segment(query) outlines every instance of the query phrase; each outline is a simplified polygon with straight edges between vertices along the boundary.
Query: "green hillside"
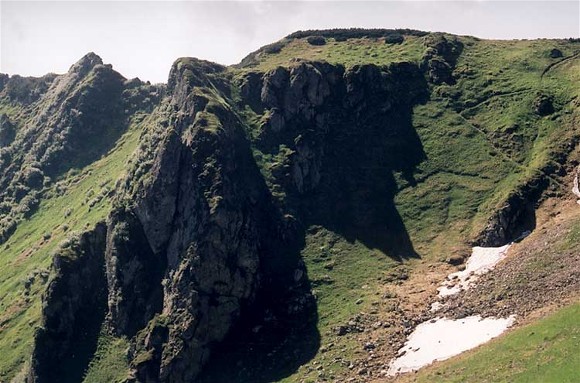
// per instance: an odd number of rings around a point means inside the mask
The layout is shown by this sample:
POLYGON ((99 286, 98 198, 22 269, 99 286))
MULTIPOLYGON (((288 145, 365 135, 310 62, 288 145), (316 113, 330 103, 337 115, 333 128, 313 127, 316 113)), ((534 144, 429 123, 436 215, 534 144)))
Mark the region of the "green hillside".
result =
MULTIPOLYGON (((335 30, 298 32, 248 55, 239 65, 228 67, 186 58, 176 60, 166 87, 125 79, 89 54, 62 76, 49 75, 39 79, 0 76, 0 372, 0 382, 24 381, 32 369, 38 382, 48 381, 35 357, 46 352, 38 328, 67 339, 53 357, 67 367, 51 375, 70 382, 150 381, 259 382, 375 381, 403 341, 408 327, 424 318, 428 301, 414 306, 401 289, 416 282, 426 296, 434 296, 437 286, 420 279, 427 269, 445 276, 449 257, 467 255, 472 245, 499 246, 536 227, 535 210, 544 199, 566 197, 580 137, 580 40, 484 40, 473 37, 405 30, 335 30), (100 222, 108 226, 104 270, 108 295, 98 332, 87 341, 88 357, 73 358, 75 332, 51 327, 47 312, 62 304, 74 325, 80 299, 73 291, 57 297, 57 285, 70 276, 52 261, 66 255, 73 237, 94 231, 100 222), (188 279, 190 270, 202 270, 216 280, 205 283, 202 276, 188 279), (208 294, 208 302, 189 296, 185 286, 208 294), (185 367, 191 359, 207 364, 201 372, 185 367), (220 326, 200 322, 206 315, 220 326)), ((499 381, 526 381, 530 377, 565 381, 573 375, 577 304, 466 355, 418 375, 419 381, 462 381, 495 373, 499 381)), ((90 256, 88 251, 71 256, 73 266, 90 256)))

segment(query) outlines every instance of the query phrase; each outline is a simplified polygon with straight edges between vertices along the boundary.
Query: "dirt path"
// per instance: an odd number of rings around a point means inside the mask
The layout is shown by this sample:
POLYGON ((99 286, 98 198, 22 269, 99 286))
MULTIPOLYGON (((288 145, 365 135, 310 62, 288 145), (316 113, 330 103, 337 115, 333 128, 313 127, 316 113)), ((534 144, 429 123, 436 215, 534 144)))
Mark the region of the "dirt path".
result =
POLYGON ((580 52, 576 52, 570 56, 563 58, 563 59, 553 63, 549 64, 544 70, 541 75, 541 79, 551 70, 561 64, 567 61, 580 57, 580 52))

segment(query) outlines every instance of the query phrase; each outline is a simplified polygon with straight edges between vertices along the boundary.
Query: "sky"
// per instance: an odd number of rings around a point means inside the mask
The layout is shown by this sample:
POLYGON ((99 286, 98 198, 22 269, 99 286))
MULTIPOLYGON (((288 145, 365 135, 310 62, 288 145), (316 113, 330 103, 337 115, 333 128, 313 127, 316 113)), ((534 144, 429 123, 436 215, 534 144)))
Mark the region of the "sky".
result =
POLYGON ((63 73, 87 52, 95 52, 127 78, 138 77, 145 81, 166 82, 171 65, 178 57, 196 57, 228 65, 239 62, 244 56, 262 46, 275 41, 297 30, 348 27, 387 28, 407 28, 431 31, 438 31, 496 39, 516 39, 580 37, 580 0, 568 1, 494 1, 481 0, 459 1, 170 1, 0 1, 0 72, 28 76, 40 76, 50 72, 63 73))

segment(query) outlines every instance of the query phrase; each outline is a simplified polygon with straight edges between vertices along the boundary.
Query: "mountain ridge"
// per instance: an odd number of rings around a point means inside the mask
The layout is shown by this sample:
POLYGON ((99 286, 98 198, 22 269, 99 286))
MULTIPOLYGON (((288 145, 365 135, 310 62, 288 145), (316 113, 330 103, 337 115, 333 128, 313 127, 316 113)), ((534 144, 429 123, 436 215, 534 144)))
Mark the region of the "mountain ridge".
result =
MULTIPOLYGON (((574 69, 575 41, 555 40, 503 43, 447 34, 378 30, 379 37, 361 38, 362 30, 298 32, 273 49, 264 47, 241 66, 226 67, 199 59, 181 58, 173 63, 166 86, 124 79, 94 53, 87 54, 64 75, 37 78, 0 77, 0 112, 6 145, 0 149, 3 227, 2 261, 13 269, 0 277, 1 306, 17 313, 0 321, 23 344, 0 364, 0 378, 13 380, 19 370, 30 381, 195 381, 289 381, 314 375, 316 370, 300 368, 328 355, 338 357, 338 345, 362 367, 359 344, 367 318, 379 307, 391 319, 382 336, 392 340, 383 353, 391 356, 413 311, 399 310, 396 296, 378 302, 371 292, 405 279, 422 261, 436 265, 450 247, 460 256, 469 242, 498 246, 535 227, 535 209, 548 197, 563 193, 561 178, 570 171, 579 138, 574 128, 578 113, 574 69), (253 360, 236 334, 262 343, 259 355, 276 355, 253 360), (545 73, 552 49, 563 50, 562 65, 545 73), (71 202, 49 221, 41 216, 68 198, 71 202), (78 287, 77 275, 84 275, 98 287, 78 287), (54 313, 64 306, 69 316, 56 320, 54 313), (32 335, 23 318, 39 327, 32 335), (220 357, 237 361, 229 369, 220 357), (512 61, 513 65, 499 68, 492 65, 512 61), (489 62, 489 51, 496 52, 497 60, 489 62), (20 285, 15 276, 31 281, 20 285), (102 352, 118 346, 110 356, 102 352), (29 243, 32 250, 17 252, 29 243)), ((333 363, 322 379, 350 375, 348 364, 333 363)), ((367 366, 362 378, 376 370, 367 366)))

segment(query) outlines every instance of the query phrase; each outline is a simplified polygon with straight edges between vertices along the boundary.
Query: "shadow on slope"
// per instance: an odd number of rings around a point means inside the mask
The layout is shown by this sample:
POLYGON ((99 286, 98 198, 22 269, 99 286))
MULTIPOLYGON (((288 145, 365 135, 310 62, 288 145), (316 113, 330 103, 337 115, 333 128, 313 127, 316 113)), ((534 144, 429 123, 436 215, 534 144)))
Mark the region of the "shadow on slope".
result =
POLYGON ((227 338, 215 350, 209 363, 198 381, 204 383, 227 382, 246 382, 263 383, 281 380, 295 373, 299 367, 312 359, 316 354, 320 346, 320 334, 318 330, 318 321, 317 304, 311 293, 311 285, 299 252, 304 246, 304 231, 299 229, 291 234, 297 236, 286 246, 271 242, 268 246, 273 246, 270 258, 263 261, 262 268, 263 282, 256 304, 246 309, 246 313, 227 338))
MULTIPOLYGON (((223 382, 265 383, 288 378, 318 353, 320 342, 318 306, 311 293, 311 282, 307 275, 302 254, 306 248, 307 228, 319 226, 353 243, 358 241, 368 248, 375 249, 398 261, 412 257, 418 257, 405 226, 393 200, 398 190, 393 172, 400 172, 412 185, 414 168, 426 158, 422 145, 412 123, 413 106, 427 98, 426 82, 423 76, 410 67, 403 65, 391 71, 412 78, 411 86, 402 78, 378 85, 370 80, 384 81, 385 76, 378 67, 363 67, 348 80, 336 80, 336 88, 316 112, 324 124, 318 124, 309 112, 287 116, 283 130, 271 130, 272 121, 266 122, 254 146, 272 158, 272 163, 264 165, 272 176, 268 181, 275 202, 287 226, 280 235, 296 238, 288 243, 271 243, 267 245, 269 257, 263 261, 262 286, 257 306, 250 307, 243 320, 215 351, 200 380, 204 383, 223 382), (347 81, 352 81, 354 90, 347 90, 347 81), (404 94, 400 99, 397 89, 404 94)), ((329 76, 342 73, 343 69, 315 63, 318 70, 329 76)), ((282 106, 292 96, 280 94, 281 90, 272 90, 282 106)), ((256 99, 248 99, 258 113, 264 109, 256 99)), ((270 118, 281 112, 275 110, 268 113, 270 118)), ((313 67, 299 69, 308 73, 313 67)), ((304 73, 297 70, 296 77, 304 73)))

